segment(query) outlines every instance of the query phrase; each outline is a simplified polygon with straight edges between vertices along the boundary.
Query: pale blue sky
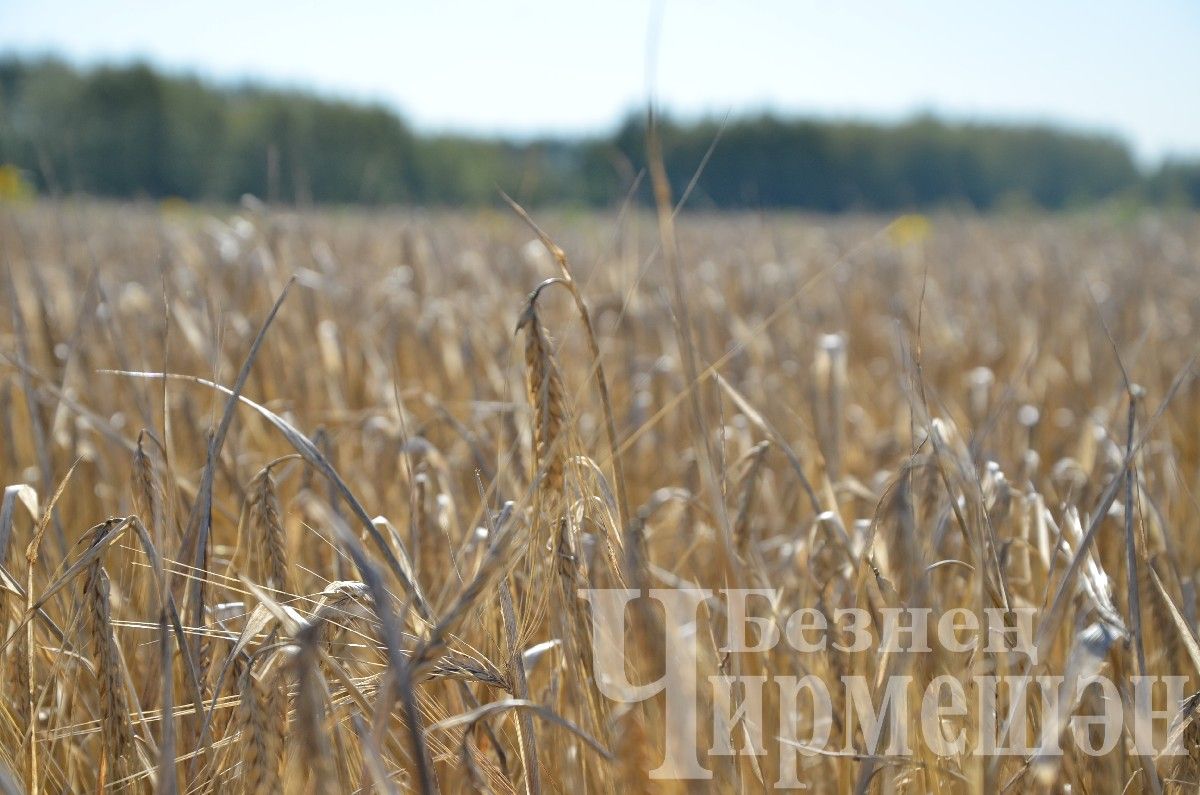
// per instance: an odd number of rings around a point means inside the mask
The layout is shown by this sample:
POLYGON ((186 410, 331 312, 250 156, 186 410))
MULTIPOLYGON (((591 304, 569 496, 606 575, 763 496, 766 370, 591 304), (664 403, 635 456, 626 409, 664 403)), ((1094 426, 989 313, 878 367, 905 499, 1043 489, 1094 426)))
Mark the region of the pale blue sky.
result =
POLYGON ((82 63, 144 57, 161 66, 223 80, 249 79, 386 102, 420 128, 515 134, 596 131, 611 127, 627 110, 644 105, 650 83, 663 107, 685 114, 747 112, 768 108, 787 113, 896 119, 923 109, 967 119, 1052 120, 1121 134, 1149 161, 1170 153, 1200 156, 1200 0, 975 0, 772 0, 725 2, 714 0, 467 0, 292 2, 232 0, 0 0, 0 51, 53 52, 82 63))

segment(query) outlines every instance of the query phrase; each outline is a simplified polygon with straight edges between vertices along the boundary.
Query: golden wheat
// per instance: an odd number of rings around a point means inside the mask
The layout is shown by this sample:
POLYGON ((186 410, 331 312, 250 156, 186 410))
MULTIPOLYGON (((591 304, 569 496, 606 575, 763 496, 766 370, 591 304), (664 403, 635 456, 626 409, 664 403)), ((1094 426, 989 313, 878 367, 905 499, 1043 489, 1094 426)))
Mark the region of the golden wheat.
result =
MULTIPOLYGON (((790 770, 817 792, 1194 791, 1197 776, 1200 582, 1200 394, 1195 357, 1200 318, 1200 220, 1193 216, 935 217, 901 235, 885 219, 675 214, 659 174, 659 214, 527 215, 282 211, 255 203, 211 212, 67 202, 0 208, 0 480, 6 487, 0 534, 0 785, 41 792, 405 792, 737 792, 770 790, 790 770), (910 754, 886 754, 845 717, 854 704, 842 677, 860 679, 877 705, 890 677, 911 677, 917 691, 941 678, 1029 674, 1189 676, 1181 705, 1153 692, 1155 747, 1172 737, 1184 754, 1145 754, 1126 731, 1099 757, 1081 752, 1063 716, 1000 693, 997 713, 1021 717, 1032 735, 1062 727, 1063 754, 939 752, 923 733, 919 701, 900 716, 916 743, 910 754), (798 653, 786 638, 759 651, 729 651, 730 603, 717 595, 677 627, 647 598, 631 602, 625 630, 628 681, 641 684, 681 670, 681 644, 695 643, 696 715, 690 726, 669 720, 663 696, 624 705, 608 698, 591 641, 597 628, 580 588, 688 589, 763 588, 747 606, 782 633, 796 610, 836 628, 840 610, 866 608, 876 627, 891 610, 997 610, 1010 630, 1019 609, 1035 610, 1036 667, 1015 652, 858 650, 835 628, 823 649, 798 653), (808 678, 829 688, 832 718, 823 722, 807 701, 786 727, 785 684, 808 678), (649 778, 671 748, 693 749, 713 779, 690 783, 649 778), (762 680, 761 715, 717 736, 753 682, 762 680), (789 728, 829 742, 811 754, 774 739, 789 728), (715 754, 728 739, 736 751, 762 741, 761 754, 715 754)), ((1136 707, 1130 689, 1065 691, 1076 712, 1136 707)), ((942 716, 943 739, 988 723, 977 700, 963 714, 942 716)))

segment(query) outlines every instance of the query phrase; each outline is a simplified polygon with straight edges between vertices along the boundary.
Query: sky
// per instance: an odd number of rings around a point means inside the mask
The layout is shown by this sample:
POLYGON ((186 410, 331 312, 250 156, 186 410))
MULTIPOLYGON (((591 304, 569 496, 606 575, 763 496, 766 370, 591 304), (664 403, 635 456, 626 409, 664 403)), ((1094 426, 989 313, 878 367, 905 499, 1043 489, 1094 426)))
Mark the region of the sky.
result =
POLYGON ((604 133, 652 97, 659 106, 683 117, 776 111, 781 114, 894 121, 925 111, 960 120, 1047 121, 1120 135, 1146 163, 1168 156, 1200 156, 1200 0, 736 0, 342 0, 336 3, 229 0, 0 0, 0 52, 59 55, 82 65, 143 59, 166 69, 229 83, 247 80, 387 104, 420 130, 515 135, 604 133))

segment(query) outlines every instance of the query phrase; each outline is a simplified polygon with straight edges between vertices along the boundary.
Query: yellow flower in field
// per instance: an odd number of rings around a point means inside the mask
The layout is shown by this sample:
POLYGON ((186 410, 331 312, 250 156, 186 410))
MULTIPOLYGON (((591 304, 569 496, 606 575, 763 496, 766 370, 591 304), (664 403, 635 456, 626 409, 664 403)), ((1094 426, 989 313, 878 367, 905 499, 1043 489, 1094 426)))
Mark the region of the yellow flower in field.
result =
POLYGON ((191 205, 187 200, 177 196, 170 196, 161 200, 160 205, 161 212, 165 215, 182 215, 186 214, 190 211, 191 205))
POLYGON ((0 168, 0 202, 13 202, 26 201, 34 197, 34 190, 31 184, 27 181, 22 173, 16 166, 9 164, 2 164, 0 168))
POLYGON ((928 237, 932 229, 932 224, 926 216, 914 213, 902 215, 895 219, 888 227, 888 232, 893 242, 899 246, 904 246, 921 243, 928 237))

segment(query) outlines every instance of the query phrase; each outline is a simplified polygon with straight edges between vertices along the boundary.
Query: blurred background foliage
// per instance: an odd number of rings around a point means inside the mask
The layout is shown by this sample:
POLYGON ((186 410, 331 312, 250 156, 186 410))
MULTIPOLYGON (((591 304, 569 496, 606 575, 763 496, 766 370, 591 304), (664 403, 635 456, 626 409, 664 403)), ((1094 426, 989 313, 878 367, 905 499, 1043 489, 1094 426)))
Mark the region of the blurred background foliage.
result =
MULTIPOLYGON (((504 140, 416 133, 394 112, 384 107, 333 100, 301 92, 212 85, 193 78, 164 75, 143 64, 78 70, 60 61, 0 58, 0 165, 9 169, 7 181, 45 194, 84 193, 108 197, 230 202, 248 193, 279 203, 467 205, 492 204, 500 187, 531 205, 613 206, 630 195, 649 200, 647 185, 635 178, 645 163, 645 118, 634 114, 612 134, 580 139, 504 140)), ((793 208, 818 211, 1034 207, 1055 210, 1115 201, 1200 207, 1200 162, 1167 162, 1150 169, 1139 168, 1126 144, 1117 138, 1040 126, 953 124, 925 116, 894 125, 785 119, 765 115, 726 121, 660 122, 665 162, 679 196, 716 140, 716 145, 688 204, 700 208, 793 208)))

